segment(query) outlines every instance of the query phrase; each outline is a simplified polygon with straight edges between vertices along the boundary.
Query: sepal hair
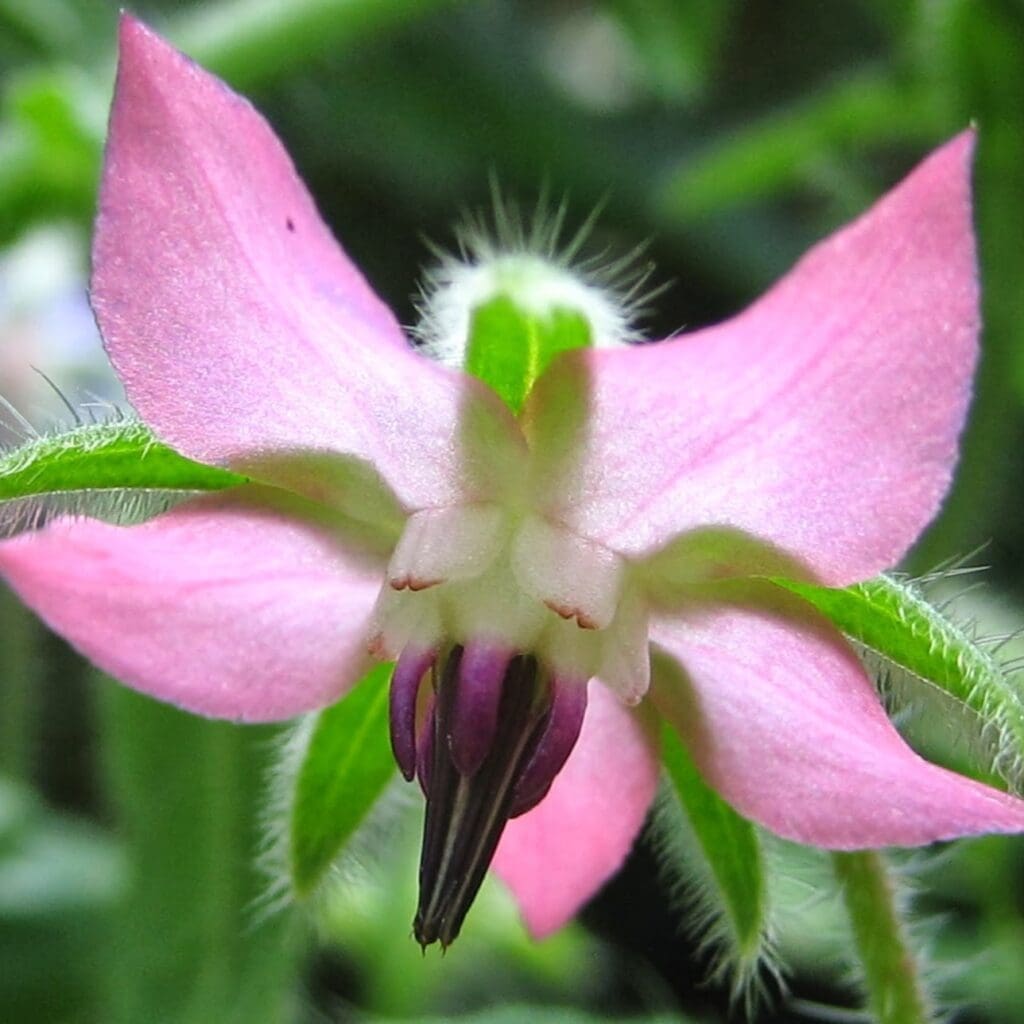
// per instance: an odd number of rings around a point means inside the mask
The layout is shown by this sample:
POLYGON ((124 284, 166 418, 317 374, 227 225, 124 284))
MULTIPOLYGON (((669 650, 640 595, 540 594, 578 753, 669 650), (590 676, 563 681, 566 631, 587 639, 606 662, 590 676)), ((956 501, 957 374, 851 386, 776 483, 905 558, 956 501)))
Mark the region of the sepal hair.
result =
POLYGON ((290 829, 297 779, 316 725, 317 714, 302 716, 286 727, 274 741, 274 749, 268 761, 257 864, 265 880, 265 889, 252 910, 260 917, 282 912, 287 908, 302 904, 316 921, 318 909, 326 904, 338 891, 360 886, 380 874, 380 851, 390 847, 402 826, 419 807, 416 795, 400 784, 396 775, 344 846, 310 894, 300 897, 294 888, 291 869, 290 829))
POLYGON ((859 644, 854 644, 897 726, 917 743, 938 744, 950 755, 967 759, 979 776, 998 779, 1007 790, 1018 795, 1024 792, 1024 659, 1014 652, 1015 642, 1024 636, 1024 624, 1009 628, 985 622, 987 601, 981 580, 975 578, 985 570, 957 563, 946 565, 916 580, 906 576, 892 577, 926 613, 929 626, 927 639, 930 649, 958 665, 965 689, 958 695, 894 663, 879 652, 859 644))
MULTIPOLYGON (((744 948, 732 923, 707 859, 686 816, 664 780, 649 819, 648 836, 657 859, 661 876, 682 928, 697 942, 697 954, 708 963, 708 983, 727 987, 731 1003, 752 1021, 759 1005, 772 1003, 785 994, 785 972, 775 944, 773 906, 765 905, 764 924, 753 947, 744 948)), ((771 901, 770 892, 765 892, 764 900, 771 901)))
MULTIPOLYGON (((58 518, 89 518, 124 526, 142 523, 196 496, 199 492, 182 489, 94 487, 74 490, 51 490, 24 496, 0 498, 0 541, 39 528, 58 518)), ((77 408, 47 379, 73 417, 72 423, 56 421, 40 431, 7 400, 0 396, 0 412, 7 413, 0 425, 9 442, 0 444, 0 494, 5 479, 22 474, 40 459, 57 456, 63 451, 84 454, 108 444, 110 439, 97 433, 94 428, 107 425, 119 427, 125 438, 145 444, 153 443, 149 429, 112 403, 96 402, 77 408)))
POLYGON ((601 250, 585 256, 601 209, 598 205, 572 234, 566 231, 567 201, 553 204, 544 190, 530 215, 505 196, 492 178, 492 209, 489 214, 468 212, 456 228, 454 251, 428 242, 437 262, 424 273, 417 304, 420 320, 410 331, 425 352, 446 365, 463 366, 467 342, 471 312, 499 294, 507 294, 526 312, 543 317, 557 309, 573 310, 587 321, 595 347, 609 347, 640 341, 637 325, 651 301, 664 287, 650 287, 654 265, 645 259, 646 246, 641 244, 617 258, 601 250))

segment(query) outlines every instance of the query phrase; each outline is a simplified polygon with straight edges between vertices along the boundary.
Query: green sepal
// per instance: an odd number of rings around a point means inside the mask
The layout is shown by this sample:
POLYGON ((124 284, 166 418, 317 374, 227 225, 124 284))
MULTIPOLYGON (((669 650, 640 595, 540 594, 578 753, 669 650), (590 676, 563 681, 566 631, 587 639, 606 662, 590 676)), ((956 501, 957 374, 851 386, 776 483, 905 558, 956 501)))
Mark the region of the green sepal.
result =
POLYGON ((388 686, 393 666, 389 664, 374 667, 343 700, 318 714, 296 778, 289 830, 289 863, 293 888, 300 897, 309 895, 368 814, 396 770, 388 734, 388 686))
POLYGON ((464 369, 490 385, 515 412, 519 412, 534 383, 558 353, 591 345, 591 333, 587 320, 573 309, 555 308, 545 316, 524 311, 507 295, 499 295, 473 310, 464 369))
POLYGON ((760 965, 770 964, 771 946, 767 872, 761 839, 754 825, 735 811, 707 785, 675 731, 667 723, 662 725, 661 748, 666 781, 659 806, 663 860, 670 874, 680 874, 684 895, 696 904, 687 911, 701 931, 701 938, 713 954, 714 974, 729 979, 735 997, 746 992, 760 965))
POLYGON ((22 527, 34 525, 45 498, 47 511, 85 515, 120 523, 137 521, 164 509, 177 498, 201 492, 216 491, 246 483, 248 478, 225 469, 193 462, 156 439, 148 427, 136 420, 82 425, 63 433, 38 437, 0 455, 0 535, 10 535, 22 527))
POLYGON ((0 456, 0 501, 61 491, 127 489, 208 491, 219 490, 246 482, 247 478, 227 470, 194 462, 157 440, 147 426, 137 421, 126 420, 118 422, 82 425, 64 433, 36 438, 0 456))
POLYGON ((855 642, 933 688, 979 718, 983 733, 992 735, 996 745, 992 767, 1010 786, 1019 787, 1024 755, 1024 698, 996 657, 973 636, 930 604, 913 584, 884 575, 840 590, 774 577, 772 583, 803 598, 855 642))

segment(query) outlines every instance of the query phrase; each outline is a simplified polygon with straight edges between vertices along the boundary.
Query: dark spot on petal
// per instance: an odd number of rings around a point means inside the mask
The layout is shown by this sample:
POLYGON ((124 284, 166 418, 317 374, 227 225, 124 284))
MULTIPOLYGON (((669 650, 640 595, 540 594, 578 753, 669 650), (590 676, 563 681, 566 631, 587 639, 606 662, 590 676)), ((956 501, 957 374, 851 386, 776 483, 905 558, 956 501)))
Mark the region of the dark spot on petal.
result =
POLYGON ((286 227, 289 232, 295 232, 295 225, 292 219, 289 216, 286 220, 286 227))
POLYGON ((417 592, 440 585, 445 580, 439 579, 425 579, 406 575, 402 576, 394 577, 389 578, 389 583, 392 589, 399 591, 407 589, 414 592, 417 592))
POLYGON ((597 630, 598 624, 584 612, 571 606, 564 605, 547 599, 544 603, 549 609, 567 621, 575 619, 579 628, 586 630, 597 630))

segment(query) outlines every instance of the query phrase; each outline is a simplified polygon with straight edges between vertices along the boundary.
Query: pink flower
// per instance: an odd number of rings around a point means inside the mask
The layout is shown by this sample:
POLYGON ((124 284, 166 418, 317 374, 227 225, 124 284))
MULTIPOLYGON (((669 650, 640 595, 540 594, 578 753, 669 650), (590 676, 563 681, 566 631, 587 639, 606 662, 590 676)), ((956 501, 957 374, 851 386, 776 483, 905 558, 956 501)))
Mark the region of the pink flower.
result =
POLYGON ((392 695, 393 746, 404 774, 418 773, 430 796, 424 854, 428 877, 417 926, 421 939, 451 941, 491 854, 537 936, 561 926, 623 861, 656 790, 655 708, 678 729, 708 781, 743 814, 786 837, 829 848, 873 847, 1024 828, 1022 802, 921 760, 895 733, 855 655, 833 628, 750 577, 777 565, 835 586, 869 578, 898 561, 939 507, 953 469, 976 355, 978 300, 969 200, 970 132, 943 146, 863 217, 813 250, 761 300, 728 323, 650 346, 580 349, 559 358, 538 382, 518 418, 482 383, 419 354, 325 228, 278 140, 251 106, 134 21, 126 17, 94 247, 93 303, 110 357, 134 406, 159 437, 192 458, 241 470, 260 482, 193 501, 137 528, 68 520, 0 545, 0 570, 28 603, 93 661, 133 687, 201 714, 251 721, 281 719, 333 703, 365 672, 369 652, 398 661, 392 695), (416 692, 433 664, 438 688, 427 729, 416 735, 416 692), (651 644, 657 649, 651 700, 637 705, 649 686, 651 644), (454 836, 455 872, 439 851, 454 836), (444 879, 465 889, 445 905, 444 879), (483 812, 474 824, 458 801, 483 812))

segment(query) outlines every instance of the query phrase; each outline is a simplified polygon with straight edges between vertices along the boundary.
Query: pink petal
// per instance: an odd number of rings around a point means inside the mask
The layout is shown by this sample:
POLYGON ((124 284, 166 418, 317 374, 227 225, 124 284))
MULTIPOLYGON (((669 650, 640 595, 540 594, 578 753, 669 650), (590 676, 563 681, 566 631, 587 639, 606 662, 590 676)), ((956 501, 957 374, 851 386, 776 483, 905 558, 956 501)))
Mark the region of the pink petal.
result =
POLYGON ((200 714, 249 721, 278 720, 325 705, 340 697, 365 671, 367 623, 383 570, 351 559, 344 536, 330 527, 306 524, 263 503, 258 488, 186 504, 143 525, 126 528, 90 521, 59 520, 41 531, 0 543, 0 572, 24 601, 97 666, 136 689, 200 714))
POLYGON ((110 127, 94 247, 93 304, 111 358, 137 411, 168 443, 198 460, 229 464, 320 499, 330 488, 321 469, 296 470, 291 455, 310 450, 351 456, 374 466, 407 509, 444 504, 459 496, 469 470, 469 489, 485 492, 503 457, 513 457, 519 443, 507 409, 480 384, 430 362, 409 348, 395 320, 334 241, 271 128, 249 104, 170 47, 128 15, 121 23, 121 56, 110 127), (463 453, 456 428, 462 414, 494 435, 486 458, 463 453))
POLYGON ((785 278, 747 311, 722 325, 651 346, 580 351, 562 359, 539 385, 532 415, 539 444, 551 449, 541 479, 542 493, 560 483, 552 515, 625 554, 647 553, 682 531, 710 526, 739 528, 776 545, 809 565, 823 580, 838 584, 868 577, 898 561, 936 512, 949 484, 971 388, 979 322, 969 179, 973 137, 968 131, 941 148, 859 220, 813 249, 785 278), (587 374, 592 388, 587 425, 575 438, 546 408, 568 408, 587 374))
POLYGON ((851 649, 828 625, 788 603, 773 614, 750 607, 703 609, 682 620, 658 622, 651 636, 683 665, 685 677, 668 660, 656 662, 655 701, 686 741, 707 781, 743 814, 787 838, 822 847, 844 849, 920 844, 969 834, 1024 831, 1024 802, 924 761, 907 746, 886 717, 872 685, 851 649))
POLYGON ((652 733, 635 711, 628 710, 602 685, 592 680, 582 731, 577 745, 546 796, 537 807, 508 824, 494 859, 494 870, 513 892, 531 935, 540 939, 563 926, 623 863, 642 824, 658 785, 658 764, 652 733))

